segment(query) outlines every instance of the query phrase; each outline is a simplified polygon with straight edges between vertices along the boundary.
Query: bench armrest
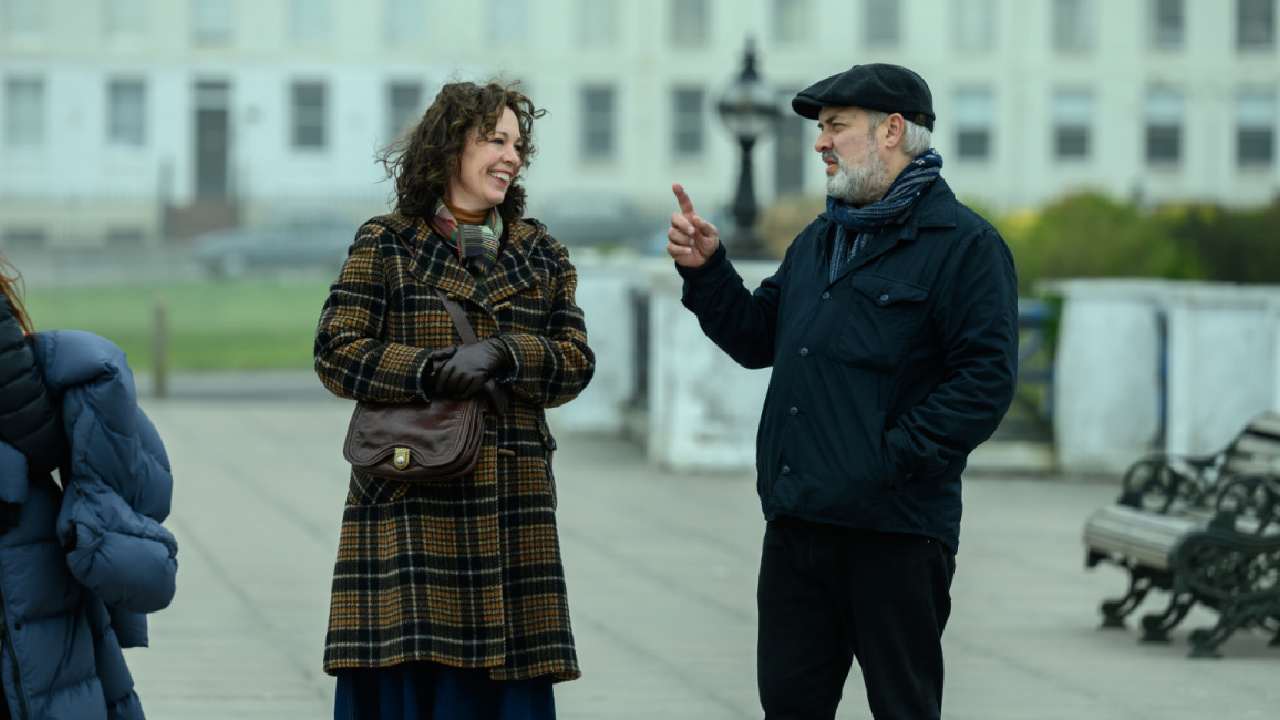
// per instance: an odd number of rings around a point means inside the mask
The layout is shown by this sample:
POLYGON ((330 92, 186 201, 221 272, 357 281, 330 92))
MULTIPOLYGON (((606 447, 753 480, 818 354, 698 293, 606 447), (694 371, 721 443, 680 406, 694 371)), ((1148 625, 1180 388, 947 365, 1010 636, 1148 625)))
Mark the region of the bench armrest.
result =
POLYGON ((1138 460, 1127 469, 1123 477, 1121 494, 1117 501, 1121 504, 1167 515, 1176 508, 1206 507, 1211 497, 1212 486, 1223 458, 1223 453, 1205 456, 1182 456, 1166 454, 1154 454, 1138 460))

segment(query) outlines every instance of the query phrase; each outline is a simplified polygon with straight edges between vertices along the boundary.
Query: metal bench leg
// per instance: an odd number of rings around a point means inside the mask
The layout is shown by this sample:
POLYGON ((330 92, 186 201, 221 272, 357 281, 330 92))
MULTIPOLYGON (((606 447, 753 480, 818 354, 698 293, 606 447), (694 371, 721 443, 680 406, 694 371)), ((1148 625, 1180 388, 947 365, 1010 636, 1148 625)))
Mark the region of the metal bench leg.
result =
POLYGON ((1194 630, 1189 637, 1192 647, 1189 657, 1196 658, 1220 658, 1221 654, 1217 649, 1240 628, 1253 624, 1259 624, 1263 618, 1257 617, 1259 608, 1242 608, 1239 602, 1233 600, 1224 604, 1220 610, 1218 623, 1211 628, 1202 628, 1194 630))
POLYGON ((1146 643, 1170 643, 1168 633, 1184 619, 1194 604, 1195 598, 1190 593, 1173 591, 1170 596, 1169 604, 1163 612, 1148 614, 1142 618, 1142 626, 1144 631, 1140 641, 1146 643))
POLYGON ((1153 585, 1153 579, 1150 573, 1143 568, 1129 566, 1130 582, 1128 591, 1122 598, 1102 601, 1100 609, 1103 616, 1102 629, 1124 628, 1124 618, 1133 612, 1141 603, 1153 585))

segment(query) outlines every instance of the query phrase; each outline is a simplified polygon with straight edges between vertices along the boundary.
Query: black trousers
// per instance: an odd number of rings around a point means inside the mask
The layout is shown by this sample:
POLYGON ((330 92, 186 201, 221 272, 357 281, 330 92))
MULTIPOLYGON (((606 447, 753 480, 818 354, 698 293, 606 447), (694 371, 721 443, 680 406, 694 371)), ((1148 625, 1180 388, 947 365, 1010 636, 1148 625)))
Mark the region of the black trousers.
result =
POLYGON ((870 710, 877 720, 939 720, 943 686, 941 637, 950 613, 950 585, 955 569, 954 553, 937 541, 923 536, 862 531, 788 518, 767 522, 757 591, 758 619, 757 671, 759 692, 766 720, 813 720, 834 718, 852 661, 856 659, 862 671, 870 710))

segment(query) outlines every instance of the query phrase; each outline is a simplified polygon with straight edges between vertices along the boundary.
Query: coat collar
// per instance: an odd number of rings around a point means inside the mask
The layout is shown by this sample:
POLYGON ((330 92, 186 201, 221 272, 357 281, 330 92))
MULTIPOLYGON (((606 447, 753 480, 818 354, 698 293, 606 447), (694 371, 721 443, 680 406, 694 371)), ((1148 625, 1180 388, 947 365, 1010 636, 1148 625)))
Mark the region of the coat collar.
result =
MULTIPOLYGON (((892 250, 900 244, 915 242, 921 228, 956 228, 956 200, 953 192, 943 177, 939 177, 911 209, 908 216, 902 224, 889 227, 872 238, 863 251, 841 269, 837 281, 849 273, 892 250)), ((822 216, 830 223, 829 233, 834 233, 835 223, 824 212, 822 216)), ((831 242, 828 238, 824 252, 829 257, 831 242)))
POLYGON ((538 223, 523 220, 507 225, 504 229, 504 243, 496 264, 480 283, 461 263, 456 254, 426 220, 394 214, 384 217, 384 223, 412 254, 411 270, 428 287, 439 288, 451 296, 467 299, 481 305, 493 304, 518 293, 524 288, 535 284, 537 279, 530 262, 529 254, 531 249, 545 234, 545 227, 538 223))

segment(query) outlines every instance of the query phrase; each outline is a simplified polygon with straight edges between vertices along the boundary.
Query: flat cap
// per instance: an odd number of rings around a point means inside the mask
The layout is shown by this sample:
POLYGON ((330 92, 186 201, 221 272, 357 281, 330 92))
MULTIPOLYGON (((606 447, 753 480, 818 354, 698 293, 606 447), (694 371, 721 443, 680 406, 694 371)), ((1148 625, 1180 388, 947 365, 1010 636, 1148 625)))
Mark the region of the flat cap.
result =
POLYGON ((792 102, 793 110, 802 117, 816 120, 823 107, 857 107, 889 113, 899 113, 906 119, 932 130, 935 117, 932 107, 931 93, 925 81, 916 73, 904 67, 891 64, 875 63, 854 66, 848 70, 813 84, 796 95, 792 102))

